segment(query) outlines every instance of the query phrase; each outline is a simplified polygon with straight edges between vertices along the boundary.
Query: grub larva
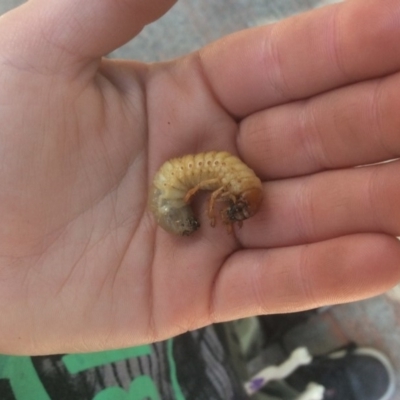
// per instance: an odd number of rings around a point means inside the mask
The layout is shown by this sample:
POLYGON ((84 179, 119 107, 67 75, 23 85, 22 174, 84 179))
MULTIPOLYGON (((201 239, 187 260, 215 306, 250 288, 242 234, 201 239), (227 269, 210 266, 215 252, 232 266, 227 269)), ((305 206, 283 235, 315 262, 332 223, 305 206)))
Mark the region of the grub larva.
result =
POLYGON ((223 223, 227 226, 228 232, 232 231, 232 226, 236 221, 241 227, 242 221, 254 215, 259 208, 263 197, 261 181, 250 168, 239 159, 227 152, 221 152, 211 151, 172 159, 164 163, 156 174, 150 191, 149 204, 158 224, 167 231, 179 235, 185 236, 189 235, 198 229, 200 225, 193 213, 190 203, 194 195, 200 190, 212 191, 208 206, 208 216, 213 227, 216 223, 215 210, 217 202, 223 204, 220 208, 220 215, 223 223))

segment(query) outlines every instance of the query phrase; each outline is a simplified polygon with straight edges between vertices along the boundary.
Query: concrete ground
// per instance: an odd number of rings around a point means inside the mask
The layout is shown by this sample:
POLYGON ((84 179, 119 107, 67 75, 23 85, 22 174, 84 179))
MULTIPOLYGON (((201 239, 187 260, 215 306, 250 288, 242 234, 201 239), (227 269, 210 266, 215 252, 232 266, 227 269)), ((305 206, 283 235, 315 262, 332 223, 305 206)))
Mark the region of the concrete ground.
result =
MULTIPOLYGON (((145 28, 137 38, 114 52, 111 56, 120 58, 137 59, 144 61, 154 61, 170 59, 194 50, 213 40, 237 30, 266 23, 334 1, 310 0, 220 0, 216 1, 204 0, 180 0, 176 6, 159 21, 145 28)), ((322 353, 352 340, 362 346, 370 346, 381 350, 389 356, 399 376, 398 389, 392 400, 400 400, 400 290, 396 289, 387 294, 368 300, 345 305, 335 306, 316 316, 285 339, 289 346, 307 345, 313 353, 322 353)), ((20 0, 0 0, 0 14, 24 2, 20 0)))

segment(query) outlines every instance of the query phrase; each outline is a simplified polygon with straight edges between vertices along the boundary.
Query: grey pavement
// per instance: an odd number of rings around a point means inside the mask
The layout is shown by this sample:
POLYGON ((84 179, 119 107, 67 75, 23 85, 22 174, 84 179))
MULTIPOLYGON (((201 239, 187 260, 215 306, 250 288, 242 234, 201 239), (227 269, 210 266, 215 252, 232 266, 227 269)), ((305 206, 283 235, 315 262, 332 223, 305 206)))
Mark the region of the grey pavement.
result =
MULTIPOLYGON (((181 0, 165 15, 155 23, 149 25, 133 40, 115 51, 111 56, 121 58, 136 59, 147 62, 164 60, 174 58, 195 50, 208 43, 223 36, 238 30, 278 20, 288 16, 330 3, 337 2, 333 0, 235 0, 181 0)), ((0 0, 0 14, 20 5, 25 2, 20 0, 0 0)))

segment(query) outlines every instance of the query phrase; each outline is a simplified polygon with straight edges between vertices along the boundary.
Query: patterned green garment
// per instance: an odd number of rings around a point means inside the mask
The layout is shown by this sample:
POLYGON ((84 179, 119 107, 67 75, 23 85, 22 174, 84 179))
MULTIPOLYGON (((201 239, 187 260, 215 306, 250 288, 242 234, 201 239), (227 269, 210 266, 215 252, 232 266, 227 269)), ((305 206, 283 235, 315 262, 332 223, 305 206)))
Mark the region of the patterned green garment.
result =
POLYGON ((210 327, 187 333, 170 340, 148 345, 119 350, 85 354, 76 354, 29 357, 0 356, 0 400, 7 400, 220 400, 247 400, 241 381, 235 373, 225 350, 214 328, 210 327))

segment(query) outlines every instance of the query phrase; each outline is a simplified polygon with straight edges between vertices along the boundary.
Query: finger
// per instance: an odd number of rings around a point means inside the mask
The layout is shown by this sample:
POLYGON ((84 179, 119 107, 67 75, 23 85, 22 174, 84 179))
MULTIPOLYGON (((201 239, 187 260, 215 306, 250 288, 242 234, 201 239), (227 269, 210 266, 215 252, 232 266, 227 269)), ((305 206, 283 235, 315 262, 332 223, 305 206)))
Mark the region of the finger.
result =
POLYGON ((310 245, 268 250, 246 250, 236 253, 229 259, 221 270, 215 283, 211 308, 214 321, 223 321, 246 317, 251 315, 290 312, 319 307, 325 305, 355 301, 382 293, 397 283, 400 278, 400 244, 396 239, 383 235, 366 234, 344 237, 310 245))
POLYGON ((112 0, 92 0, 83 2, 79 0, 61 0, 57 1, 43 0, 32 0, 2 17, 0 25, 0 51, 6 51, 9 57, 16 57, 23 62, 29 63, 30 67, 38 65, 42 68, 48 68, 61 67, 63 63, 83 62, 103 56, 131 39, 147 24, 158 18, 168 10, 177 0, 149 0, 145 1, 135 0, 116 1, 112 0))
POLYGON ((397 130, 400 125, 400 115, 398 111, 400 106, 399 88, 400 84, 400 74, 395 74, 384 78, 356 84, 332 91, 305 101, 300 101, 272 108, 252 115, 242 122, 238 139, 240 153, 261 176, 266 179, 306 174, 328 169, 346 167, 377 162, 400 157, 400 137, 397 130))
POLYGON ((245 116, 255 111, 286 102, 311 96, 324 91, 353 82, 384 75, 397 70, 400 65, 400 54, 398 50, 400 3, 396 0, 388 0, 384 2, 377 0, 355 0, 337 4, 287 19, 276 24, 241 32, 222 39, 205 48, 200 54, 206 77, 216 96, 225 108, 236 116, 245 116))
POLYGON ((398 200, 400 196, 400 187, 397 180, 400 175, 400 161, 362 168, 324 172, 307 177, 297 178, 267 183, 265 187, 265 198, 264 205, 258 214, 257 218, 249 219, 237 233, 242 244, 247 247, 266 247, 287 246, 324 240, 354 233, 379 232, 385 233, 395 236, 400 236, 400 210, 398 206, 398 200))

